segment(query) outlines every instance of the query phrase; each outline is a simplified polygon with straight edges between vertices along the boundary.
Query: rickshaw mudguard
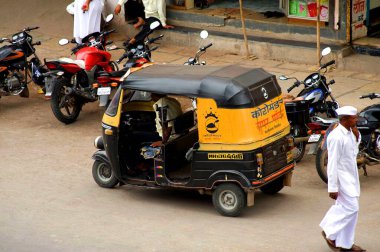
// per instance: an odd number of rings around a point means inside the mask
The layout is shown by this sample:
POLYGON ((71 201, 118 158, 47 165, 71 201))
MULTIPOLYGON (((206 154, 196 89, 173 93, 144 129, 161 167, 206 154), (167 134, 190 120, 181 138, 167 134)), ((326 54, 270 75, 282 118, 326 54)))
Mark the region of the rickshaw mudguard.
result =
POLYGON ((239 184, 244 190, 247 190, 252 187, 252 186, 248 178, 242 173, 238 171, 230 170, 221 170, 217 171, 212 174, 211 175, 207 181, 207 185, 206 188, 209 189, 213 189, 216 184, 230 182, 239 184))
POLYGON ((98 150, 93 154, 92 159, 106 163, 109 165, 111 165, 105 150, 98 150))

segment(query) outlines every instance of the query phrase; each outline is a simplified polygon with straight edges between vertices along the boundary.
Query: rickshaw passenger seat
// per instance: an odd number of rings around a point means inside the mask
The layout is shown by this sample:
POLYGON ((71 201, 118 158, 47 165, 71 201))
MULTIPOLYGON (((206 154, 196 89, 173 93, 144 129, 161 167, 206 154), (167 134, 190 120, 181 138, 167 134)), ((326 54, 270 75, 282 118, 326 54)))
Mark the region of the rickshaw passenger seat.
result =
POLYGON ((186 112, 174 119, 174 126, 175 134, 183 134, 188 133, 191 128, 194 127, 195 123, 194 118, 194 111, 192 110, 186 112))

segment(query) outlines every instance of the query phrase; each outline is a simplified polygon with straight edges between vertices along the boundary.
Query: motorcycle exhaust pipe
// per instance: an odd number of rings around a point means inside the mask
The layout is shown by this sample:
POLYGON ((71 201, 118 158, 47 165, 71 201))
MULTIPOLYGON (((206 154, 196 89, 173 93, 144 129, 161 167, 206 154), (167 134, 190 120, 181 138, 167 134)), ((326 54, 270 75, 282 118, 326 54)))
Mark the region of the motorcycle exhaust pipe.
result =
POLYGON ((311 136, 307 136, 303 137, 295 137, 294 139, 294 143, 308 142, 308 141, 310 137, 311 136))

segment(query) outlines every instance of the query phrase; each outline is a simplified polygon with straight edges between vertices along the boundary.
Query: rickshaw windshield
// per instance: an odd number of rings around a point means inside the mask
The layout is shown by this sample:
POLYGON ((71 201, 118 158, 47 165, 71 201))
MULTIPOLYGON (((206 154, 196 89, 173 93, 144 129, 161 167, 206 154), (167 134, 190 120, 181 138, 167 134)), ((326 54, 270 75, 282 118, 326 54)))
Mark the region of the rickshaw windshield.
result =
POLYGON ((116 116, 118 109, 119 102, 121 93, 121 87, 119 87, 114 96, 105 112, 108 115, 112 117, 116 116))

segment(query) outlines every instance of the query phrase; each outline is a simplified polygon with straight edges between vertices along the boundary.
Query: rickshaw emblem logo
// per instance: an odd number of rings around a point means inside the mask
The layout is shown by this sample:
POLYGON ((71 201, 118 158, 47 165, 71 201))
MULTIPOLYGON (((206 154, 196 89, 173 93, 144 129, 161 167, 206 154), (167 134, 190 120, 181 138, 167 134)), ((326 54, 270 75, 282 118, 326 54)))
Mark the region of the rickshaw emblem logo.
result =
POLYGON ((268 99, 269 96, 268 95, 267 90, 263 87, 262 86, 261 90, 265 99, 268 99))
POLYGON ((219 128, 219 120, 217 116, 214 113, 210 112, 205 116, 206 122, 205 120, 206 129, 209 133, 213 133, 212 134, 217 132, 219 128))

